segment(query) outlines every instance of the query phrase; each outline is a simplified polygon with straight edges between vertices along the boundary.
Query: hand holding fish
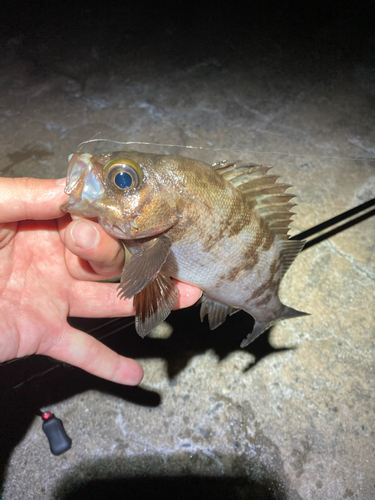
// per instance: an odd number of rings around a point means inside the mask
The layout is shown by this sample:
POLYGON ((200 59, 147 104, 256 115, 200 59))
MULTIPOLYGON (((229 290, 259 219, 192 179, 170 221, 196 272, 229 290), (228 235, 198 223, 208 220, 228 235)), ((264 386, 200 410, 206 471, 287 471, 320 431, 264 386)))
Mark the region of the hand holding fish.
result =
MULTIPOLYGON (((67 321, 67 316, 92 317, 106 317, 129 316, 134 314, 133 301, 118 299, 116 284, 96 282, 120 274, 124 260, 124 250, 118 240, 108 235, 97 223, 90 220, 73 220, 60 209, 67 197, 63 192, 64 180, 14 179, 0 178, 0 362, 33 354, 43 354, 79 367, 97 376, 119 383, 130 385, 139 384, 144 372, 138 362, 119 355, 89 335, 70 326, 67 321)), ((180 297, 177 307, 192 305, 200 296, 200 289, 177 282, 180 292, 180 297)))

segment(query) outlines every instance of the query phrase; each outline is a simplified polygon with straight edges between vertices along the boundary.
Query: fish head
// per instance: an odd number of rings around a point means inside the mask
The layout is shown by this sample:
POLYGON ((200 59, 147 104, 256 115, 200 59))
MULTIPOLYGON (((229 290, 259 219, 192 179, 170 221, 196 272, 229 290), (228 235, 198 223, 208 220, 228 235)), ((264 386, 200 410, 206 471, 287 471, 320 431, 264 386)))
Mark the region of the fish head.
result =
POLYGON ((65 193, 69 195, 69 199, 62 207, 65 211, 87 217, 96 217, 106 232, 119 239, 133 239, 151 237, 161 233, 167 230, 178 222, 181 216, 179 209, 181 205, 180 195, 178 190, 173 189, 173 178, 160 156, 141 153, 134 151, 122 151, 97 155, 85 153, 70 154, 65 193))

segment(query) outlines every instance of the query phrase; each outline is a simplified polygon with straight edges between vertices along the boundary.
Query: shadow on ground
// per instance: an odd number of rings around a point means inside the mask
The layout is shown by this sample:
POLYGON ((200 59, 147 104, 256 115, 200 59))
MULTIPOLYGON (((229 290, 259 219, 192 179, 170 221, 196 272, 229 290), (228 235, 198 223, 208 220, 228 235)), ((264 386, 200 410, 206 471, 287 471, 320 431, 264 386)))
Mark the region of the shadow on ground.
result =
MULTIPOLYGON (((33 356, 8 364, 0 365, 0 426, 3 430, 2 443, 0 454, 0 479, 2 478, 7 461, 12 450, 24 436, 36 413, 41 408, 48 408, 54 404, 89 390, 96 390, 119 397, 135 404, 150 407, 157 407, 161 402, 161 394, 138 387, 122 386, 97 378, 82 371, 42 356, 33 356)), ((192 308, 172 313, 168 320, 174 332, 168 339, 151 338, 141 339, 136 333, 133 325, 126 327, 130 319, 119 318, 108 325, 108 320, 92 320, 72 319, 74 326, 86 331, 95 330, 91 333, 98 338, 105 336, 104 343, 119 353, 132 358, 150 359, 154 358, 165 359, 168 365, 168 375, 172 379, 182 371, 194 356, 213 350, 221 360, 239 348, 241 341, 252 328, 251 316, 240 312, 229 318, 223 326, 214 331, 209 331, 207 323, 201 324, 199 320, 199 308, 192 308)), ((260 359, 285 349, 274 349, 268 342, 267 332, 245 349, 255 356, 255 361, 246 369, 251 369, 260 359)))
MULTIPOLYGON (((165 339, 147 337, 143 339, 136 335, 133 324, 122 331, 118 331, 119 327, 129 322, 125 319, 120 319, 112 324, 98 328, 100 324, 97 320, 91 321, 73 318, 72 323, 74 327, 85 330, 92 328, 97 328, 92 334, 99 338, 106 336, 104 342, 115 351, 132 358, 140 358, 144 359, 161 358, 167 362, 168 375, 171 380, 185 369, 190 360, 195 356, 199 355, 211 350, 217 355, 220 361, 224 359, 234 351, 241 350, 240 346, 241 342, 252 329, 254 321, 247 313, 241 311, 232 316, 228 317, 223 325, 213 331, 209 331, 207 318, 202 325, 199 318, 199 305, 191 308, 172 313, 167 319, 173 333, 170 337, 165 339)), ((248 369, 254 366, 259 361, 267 356, 287 349, 274 349, 269 342, 269 333, 268 331, 244 349, 255 357, 254 362, 249 365, 248 369)))
POLYGON ((256 459, 251 463, 245 456, 229 457, 209 457, 200 453, 195 454, 182 453, 169 457, 159 455, 90 462, 82 463, 63 479, 54 494, 54 500, 75 500, 96 499, 117 500, 126 496, 127 500, 159 499, 168 500, 190 500, 206 498, 223 499, 282 500, 291 499, 296 500, 300 498, 295 492, 288 489, 275 471, 266 467, 256 459), (220 468, 225 470, 224 476, 220 468), (153 471, 152 474, 143 471, 153 471))

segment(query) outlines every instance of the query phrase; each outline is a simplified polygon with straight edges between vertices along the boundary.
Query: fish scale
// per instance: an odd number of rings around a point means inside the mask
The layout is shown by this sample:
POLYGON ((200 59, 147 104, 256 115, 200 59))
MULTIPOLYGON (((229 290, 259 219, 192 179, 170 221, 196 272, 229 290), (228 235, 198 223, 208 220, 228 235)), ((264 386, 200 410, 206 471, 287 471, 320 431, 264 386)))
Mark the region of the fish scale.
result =
POLYGON ((70 159, 66 191, 70 198, 63 209, 83 216, 96 217, 108 233, 122 240, 132 255, 122 274, 119 293, 122 298, 134 298, 137 332, 143 336, 165 319, 178 300, 178 290, 170 278, 175 278, 203 289, 201 318, 208 314, 210 328, 216 328, 225 321, 226 316, 242 309, 254 317, 254 329, 240 345, 245 346, 278 320, 296 317, 306 314, 282 304, 278 295, 281 280, 303 246, 303 242, 289 240, 288 235, 293 195, 284 192, 291 186, 278 182, 278 176, 269 173, 270 166, 224 161, 212 166, 189 158, 150 154, 128 150, 95 155, 77 153, 70 159), (129 185, 115 183, 117 173, 129 177, 129 185))

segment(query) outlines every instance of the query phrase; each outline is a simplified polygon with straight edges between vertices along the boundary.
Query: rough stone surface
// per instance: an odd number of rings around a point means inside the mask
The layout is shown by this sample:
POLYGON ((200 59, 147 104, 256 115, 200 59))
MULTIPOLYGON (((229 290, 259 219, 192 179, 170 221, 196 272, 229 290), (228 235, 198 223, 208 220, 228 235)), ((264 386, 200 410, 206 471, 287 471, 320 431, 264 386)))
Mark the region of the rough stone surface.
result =
MULTIPOLYGON (((146 498, 327 499, 372 500, 375 496, 374 362, 375 222, 372 216, 304 250, 283 280, 282 299, 293 307, 310 312, 311 316, 280 323, 244 350, 238 349, 251 324, 247 315, 235 315, 214 333, 200 323, 196 308, 172 314, 165 326, 145 340, 138 339, 130 320, 74 321, 78 326, 99 337, 112 332, 104 341, 114 349, 142 361, 146 377, 139 388, 119 387, 39 356, 1 366, 1 469, 4 499, 146 498), (50 409, 62 420, 74 443, 71 450, 58 458, 51 455, 35 409, 50 409)), ((135 7, 130 15, 124 6, 111 11, 66 5, 42 6, 35 12, 21 2, 23 16, 11 15, 1 31, 4 50, 0 55, 0 176, 64 177, 69 153, 76 151, 79 143, 101 132, 100 138, 199 147, 203 149, 140 145, 139 149, 183 154, 208 161, 240 158, 272 165, 292 185, 298 198, 293 235, 375 197, 375 88, 371 10, 364 1, 353 11, 332 2, 312 9, 292 6, 269 17, 267 8, 253 7, 253 11, 209 10, 211 15, 195 15, 192 7, 183 6, 180 15, 169 5, 135 7)))

